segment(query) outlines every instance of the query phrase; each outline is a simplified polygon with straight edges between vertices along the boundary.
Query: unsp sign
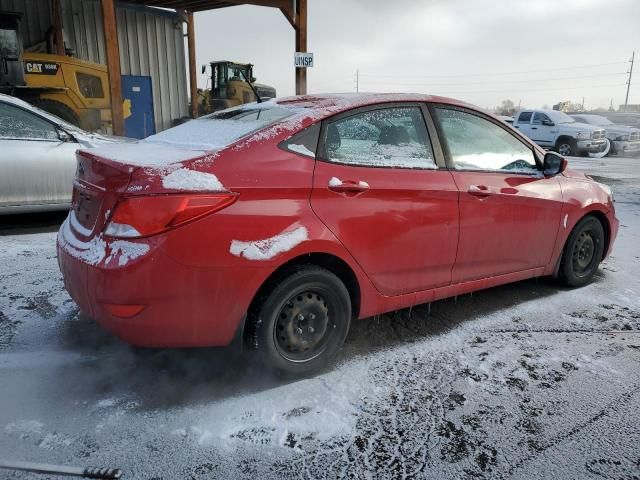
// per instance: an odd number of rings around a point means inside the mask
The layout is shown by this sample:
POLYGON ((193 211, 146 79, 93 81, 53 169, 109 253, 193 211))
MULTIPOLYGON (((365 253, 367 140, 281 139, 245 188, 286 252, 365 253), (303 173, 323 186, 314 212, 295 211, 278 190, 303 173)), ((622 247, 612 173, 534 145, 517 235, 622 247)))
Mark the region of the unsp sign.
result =
POLYGON ((294 58, 295 68, 306 68, 313 67, 313 63, 314 61, 313 57, 313 53, 303 52, 295 52, 294 58))

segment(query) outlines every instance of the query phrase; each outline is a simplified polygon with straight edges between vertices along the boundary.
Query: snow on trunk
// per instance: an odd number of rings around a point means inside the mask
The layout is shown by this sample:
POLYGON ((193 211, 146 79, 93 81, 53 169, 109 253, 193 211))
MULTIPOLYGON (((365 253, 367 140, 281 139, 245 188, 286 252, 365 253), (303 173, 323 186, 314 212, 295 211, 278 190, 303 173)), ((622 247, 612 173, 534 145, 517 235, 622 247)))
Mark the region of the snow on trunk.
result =
POLYGON ((227 190, 214 174, 196 171, 185 168, 180 168, 163 177, 162 182, 163 187, 169 189, 189 191, 214 191, 218 192, 227 190))

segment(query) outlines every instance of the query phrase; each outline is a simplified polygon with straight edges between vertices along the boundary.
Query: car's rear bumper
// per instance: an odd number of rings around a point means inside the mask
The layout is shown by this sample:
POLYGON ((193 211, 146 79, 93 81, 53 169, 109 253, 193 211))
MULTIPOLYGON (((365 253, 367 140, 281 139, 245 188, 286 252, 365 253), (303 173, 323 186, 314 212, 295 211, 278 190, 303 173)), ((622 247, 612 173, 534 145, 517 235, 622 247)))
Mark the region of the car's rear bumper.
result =
POLYGON ((182 264, 170 258, 161 246, 121 267, 115 262, 103 262, 93 265, 78 257, 69 246, 58 240, 58 260, 67 291, 83 312, 93 318, 103 327, 127 343, 144 347, 183 347, 224 346, 231 343, 240 327, 249 304, 264 273, 261 268, 239 268, 199 267, 182 264), (123 310, 132 309, 143 307, 141 311, 131 316, 123 315, 123 310))

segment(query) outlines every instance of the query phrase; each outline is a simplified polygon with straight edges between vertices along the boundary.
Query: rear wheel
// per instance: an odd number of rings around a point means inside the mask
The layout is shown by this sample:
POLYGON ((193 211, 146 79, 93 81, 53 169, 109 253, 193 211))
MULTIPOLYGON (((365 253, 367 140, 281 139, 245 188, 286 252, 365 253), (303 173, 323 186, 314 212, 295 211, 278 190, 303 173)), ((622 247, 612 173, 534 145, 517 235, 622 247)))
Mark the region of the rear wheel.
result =
POLYGON ((596 218, 590 215, 582 219, 575 227, 568 239, 564 250, 561 268, 563 281, 569 286, 578 287, 588 284, 592 279, 603 257, 605 240, 604 229, 600 221, 596 218))
POLYGON ((557 141, 555 148, 556 152, 563 156, 571 156, 575 155, 577 151, 576 144, 575 140, 568 138, 562 138, 557 141))
POLYGON ((256 315, 251 320, 257 353, 266 364, 287 375, 299 375, 312 373, 323 367, 332 359, 343 344, 349 328, 351 317, 351 304, 349 294, 343 282, 332 273, 319 267, 307 266, 293 272, 276 286, 264 299, 256 315))

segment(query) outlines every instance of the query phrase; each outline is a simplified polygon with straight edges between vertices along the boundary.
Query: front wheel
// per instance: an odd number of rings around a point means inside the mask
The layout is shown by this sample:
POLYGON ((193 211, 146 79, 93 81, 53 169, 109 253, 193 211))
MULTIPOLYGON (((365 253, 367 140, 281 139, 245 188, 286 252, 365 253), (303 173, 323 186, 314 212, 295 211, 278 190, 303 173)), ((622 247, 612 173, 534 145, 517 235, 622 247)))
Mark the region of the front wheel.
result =
POLYGON ((563 281, 568 285, 574 287, 579 287, 588 284, 592 279, 603 257, 605 238, 604 229, 602 223, 596 218, 590 215, 582 219, 574 228, 566 243, 563 255, 561 268, 563 281))
POLYGON ((344 343, 349 327, 352 313, 349 293, 342 281, 334 274, 320 267, 307 266, 294 271, 276 286, 266 297, 258 309, 258 314, 250 319, 257 353, 266 364, 282 374, 291 375, 302 375, 312 373, 327 365, 344 343))
POLYGON ((577 150, 576 144, 575 140, 569 138, 565 138, 557 141, 555 148, 556 152, 562 156, 572 156, 576 154, 577 150))

